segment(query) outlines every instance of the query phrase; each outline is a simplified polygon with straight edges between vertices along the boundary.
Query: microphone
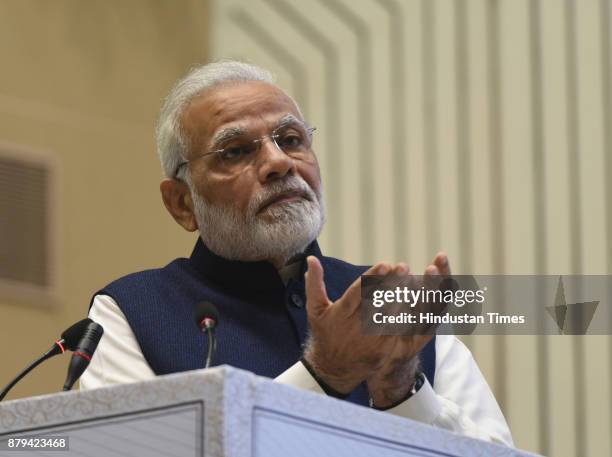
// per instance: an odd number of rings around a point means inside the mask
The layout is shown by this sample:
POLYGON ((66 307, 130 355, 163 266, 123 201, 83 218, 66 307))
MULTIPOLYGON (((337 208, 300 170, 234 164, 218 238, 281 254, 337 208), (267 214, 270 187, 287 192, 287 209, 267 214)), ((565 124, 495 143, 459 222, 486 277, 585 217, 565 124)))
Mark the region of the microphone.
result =
POLYGON ((51 348, 22 371, 4 388, 0 394, 0 402, 15 385, 31 371, 46 360, 56 355, 64 353, 66 349, 70 350, 74 350, 87 327, 92 319, 86 318, 72 325, 61 334, 61 338, 55 341, 51 348))
POLYGON ((196 325, 202 332, 208 335, 208 348, 205 368, 209 368, 211 366, 216 346, 215 329, 219 321, 219 314, 215 306, 209 302, 200 302, 195 306, 194 315, 196 325))
POLYGON ((55 343, 61 343, 65 348, 69 350, 74 351, 77 345, 90 323, 93 323, 92 319, 86 318, 74 324, 63 332, 61 335, 61 340, 55 343))
POLYGON ((91 320, 87 325, 81 337, 75 347, 68 369, 66 380, 63 387, 63 391, 69 391, 77 380, 78 380, 88 366, 100 340, 104 332, 103 327, 95 322, 91 320))

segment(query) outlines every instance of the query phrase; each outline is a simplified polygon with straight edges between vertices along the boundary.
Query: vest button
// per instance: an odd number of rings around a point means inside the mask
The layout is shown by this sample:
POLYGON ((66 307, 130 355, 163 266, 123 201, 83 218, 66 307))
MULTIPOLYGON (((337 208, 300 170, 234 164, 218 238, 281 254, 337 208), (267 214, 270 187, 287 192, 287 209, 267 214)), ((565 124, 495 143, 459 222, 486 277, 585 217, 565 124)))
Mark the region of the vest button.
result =
POLYGON ((296 307, 300 308, 304 307, 304 302, 300 295, 295 293, 291 295, 291 300, 296 307))

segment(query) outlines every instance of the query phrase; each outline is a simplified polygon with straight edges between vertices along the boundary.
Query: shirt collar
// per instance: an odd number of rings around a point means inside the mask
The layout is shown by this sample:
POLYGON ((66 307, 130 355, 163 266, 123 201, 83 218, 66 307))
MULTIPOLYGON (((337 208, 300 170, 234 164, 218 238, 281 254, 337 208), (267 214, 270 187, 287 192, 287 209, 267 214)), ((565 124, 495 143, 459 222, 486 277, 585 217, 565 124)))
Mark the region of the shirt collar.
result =
MULTIPOLYGON (((206 278, 217 284, 234 289, 247 289, 251 291, 268 291, 272 289, 284 289, 289 278, 282 278, 278 270, 268 261, 257 261, 251 262, 228 260, 212 252, 203 242, 199 236, 190 258, 190 263, 206 278)), ((299 273, 296 279, 303 280, 303 274, 306 270, 306 257, 313 255, 322 260, 322 255, 316 239, 306 249, 299 259, 282 269, 293 267, 299 273), (300 268, 295 268, 294 262, 299 264, 300 268)))

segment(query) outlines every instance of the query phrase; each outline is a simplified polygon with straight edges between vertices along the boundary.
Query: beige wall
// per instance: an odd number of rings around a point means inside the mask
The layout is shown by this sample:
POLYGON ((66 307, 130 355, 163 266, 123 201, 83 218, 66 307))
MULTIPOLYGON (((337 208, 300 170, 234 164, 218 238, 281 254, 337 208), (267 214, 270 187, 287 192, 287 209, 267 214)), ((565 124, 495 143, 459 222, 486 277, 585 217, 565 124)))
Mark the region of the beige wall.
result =
MULTIPOLYGON (((153 132, 156 113, 171 84, 191 66, 206 61, 208 40, 208 19, 207 2, 202 0, 129 1, 44 1, 0 1, 0 145, 11 145, 48 154, 55 158, 60 174, 56 203, 52 206, 58 222, 59 289, 56 303, 19 303, 0 299, 0 384, 4 384, 26 364, 43 352, 66 325, 85 316, 92 293, 109 281, 125 273, 160 265, 178 256, 188 255, 194 238, 173 222, 163 207, 158 189, 161 172, 155 153, 153 132)), ((61 390, 68 360, 59 357, 36 370, 14 390, 9 398, 61 390)))

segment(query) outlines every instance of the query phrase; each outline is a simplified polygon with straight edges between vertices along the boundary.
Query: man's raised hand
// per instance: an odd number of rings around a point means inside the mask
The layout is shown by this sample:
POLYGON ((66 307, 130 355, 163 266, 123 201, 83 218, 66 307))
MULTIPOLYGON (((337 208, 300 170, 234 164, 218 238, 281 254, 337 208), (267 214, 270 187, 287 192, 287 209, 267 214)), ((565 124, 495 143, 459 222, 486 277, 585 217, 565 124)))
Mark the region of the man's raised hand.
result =
MULTIPOLYGON (((407 396, 415 381, 416 372, 419 365, 418 354, 431 339, 433 336, 433 332, 419 332, 406 336, 400 336, 399 341, 391 352, 386 355, 384 364, 367 380, 369 392, 375 406, 383 408, 393 405, 407 396)), ((444 277, 448 277, 451 273, 447 255, 440 251, 426 269, 422 281, 427 289, 437 289, 444 277)), ((420 311, 425 311, 422 307, 420 311)))
MULTIPOLYGON (((341 393, 349 393, 361 382, 369 378, 382 367, 388 354, 392 353, 399 340, 397 336, 366 335, 362 330, 360 314, 361 292, 361 277, 354 281, 341 298, 334 303, 328 298, 323 278, 324 273, 322 266, 316 257, 311 256, 307 258, 308 266, 306 281, 307 311, 311 333, 304 355, 305 360, 328 386, 341 393)), ((379 263, 367 270, 364 275, 403 275, 409 273, 408 266, 402 263, 393 266, 387 263, 379 263)))

